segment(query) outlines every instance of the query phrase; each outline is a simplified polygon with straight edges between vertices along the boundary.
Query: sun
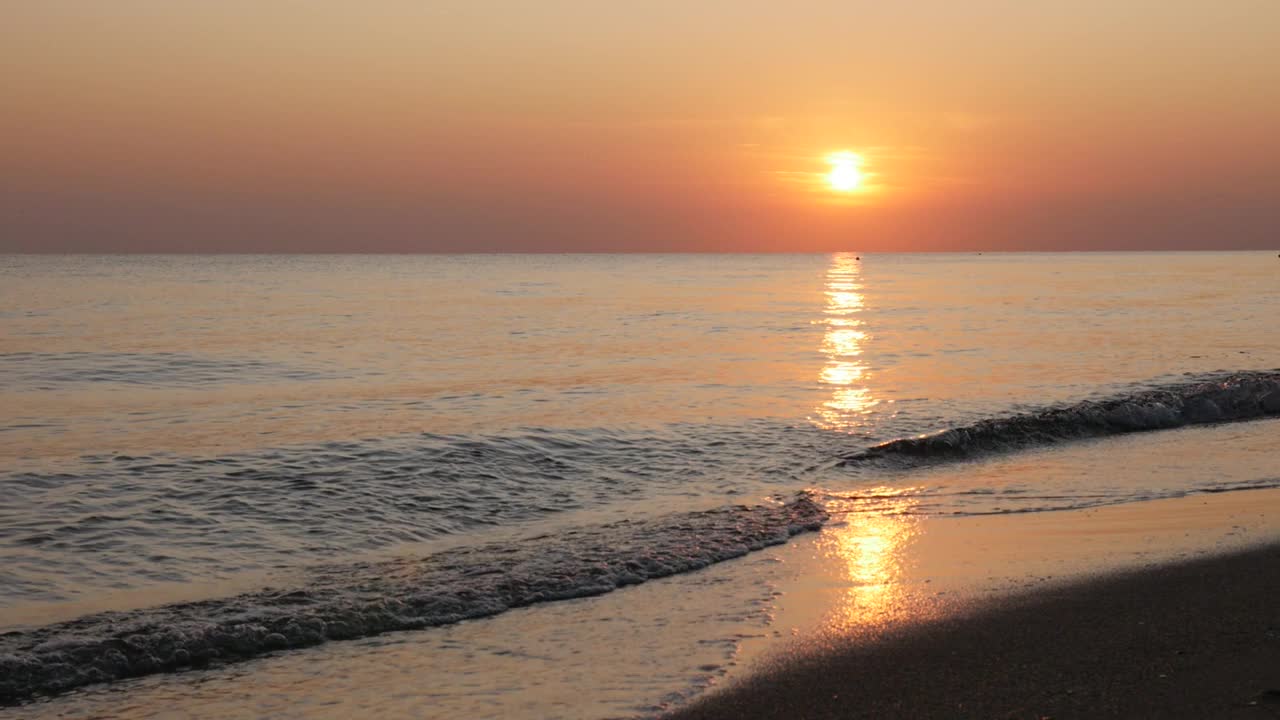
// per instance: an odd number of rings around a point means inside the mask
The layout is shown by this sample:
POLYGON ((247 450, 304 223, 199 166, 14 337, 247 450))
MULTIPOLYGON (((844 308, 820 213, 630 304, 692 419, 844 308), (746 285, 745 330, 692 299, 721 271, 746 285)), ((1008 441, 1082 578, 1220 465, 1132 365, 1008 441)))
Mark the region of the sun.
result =
POLYGON ((862 185, 865 175, 861 168, 863 161, 862 157, 854 153, 846 151, 829 154, 825 161, 833 167, 826 176, 827 182, 831 189, 838 192, 853 192, 859 189, 862 185))

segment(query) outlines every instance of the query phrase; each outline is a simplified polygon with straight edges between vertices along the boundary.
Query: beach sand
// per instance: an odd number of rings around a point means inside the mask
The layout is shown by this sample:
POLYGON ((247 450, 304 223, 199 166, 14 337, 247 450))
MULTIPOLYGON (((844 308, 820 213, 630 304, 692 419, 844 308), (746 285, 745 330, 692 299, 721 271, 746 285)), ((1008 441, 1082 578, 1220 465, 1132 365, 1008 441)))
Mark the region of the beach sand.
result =
POLYGON ((788 628, 793 639, 743 656, 744 672, 731 676, 720 690, 670 714, 671 718, 973 717, 978 718, 1156 718, 1280 718, 1280 490, 1258 490, 1133 504, 1082 511, 948 519, 877 518, 830 529, 813 541, 778 609, 775 627, 788 628))

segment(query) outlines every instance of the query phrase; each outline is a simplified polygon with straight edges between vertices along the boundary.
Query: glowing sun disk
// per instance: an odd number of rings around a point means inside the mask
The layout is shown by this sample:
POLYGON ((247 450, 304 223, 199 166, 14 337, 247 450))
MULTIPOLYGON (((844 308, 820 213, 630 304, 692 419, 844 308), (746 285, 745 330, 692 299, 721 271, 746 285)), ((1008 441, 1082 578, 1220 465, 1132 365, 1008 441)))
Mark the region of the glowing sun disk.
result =
POLYGON ((851 152, 837 152, 828 156, 827 161, 832 167, 826 178, 829 185, 833 190, 840 192, 850 192, 859 188, 863 181, 864 174, 859 167, 863 162, 861 157, 851 152))

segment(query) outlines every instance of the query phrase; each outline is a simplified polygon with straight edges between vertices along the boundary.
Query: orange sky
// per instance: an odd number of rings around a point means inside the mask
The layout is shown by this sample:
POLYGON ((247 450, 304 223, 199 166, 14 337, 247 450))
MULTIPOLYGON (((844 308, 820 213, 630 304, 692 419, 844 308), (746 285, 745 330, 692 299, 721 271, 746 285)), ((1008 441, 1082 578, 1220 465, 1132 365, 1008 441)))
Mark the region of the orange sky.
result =
POLYGON ((1280 242, 1280 4, 1274 0, 1065 2, 919 0, 915 2, 533 2, 226 0, 204 3, 168 0, 50 0, 4 5, 0 18, 0 251, 212 251, 839 250, 1268 248, 1280 242), (861 154, 872 182, 861 192, 840 195, 822 183, 825 156, 843 149, 861 154))

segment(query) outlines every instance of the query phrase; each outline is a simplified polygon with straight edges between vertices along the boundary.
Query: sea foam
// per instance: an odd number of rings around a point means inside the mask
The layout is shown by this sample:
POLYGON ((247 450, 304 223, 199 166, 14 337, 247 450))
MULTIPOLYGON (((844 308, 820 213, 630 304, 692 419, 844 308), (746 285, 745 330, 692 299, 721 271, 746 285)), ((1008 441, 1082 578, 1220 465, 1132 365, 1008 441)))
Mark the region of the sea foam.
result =
POLYGON ((265 590, 226 598, 124 612, 110 612, 0 636, 0 701, 9 702, 89 684, 213 663, 245 659, 274 651, 401 630, 421 629, 494 614, 535 603, 602 594, 621 587, 700 568, 786 541, 791 535, 819 528, 828 516, 806 493, 786 503, 729 507, 565 530, 509 543, 494 543, 457 548, 424 557, 313 568, 309 581, 298 587, 265 590))

